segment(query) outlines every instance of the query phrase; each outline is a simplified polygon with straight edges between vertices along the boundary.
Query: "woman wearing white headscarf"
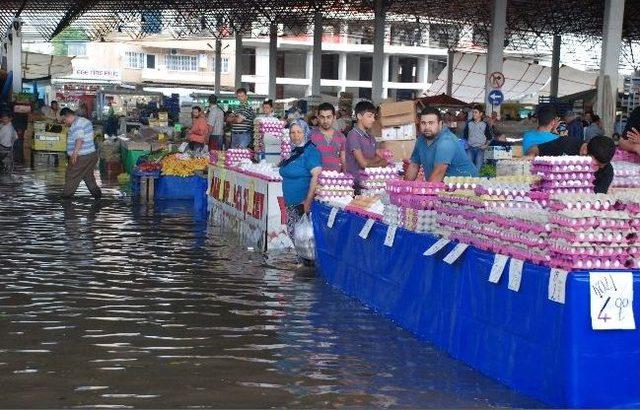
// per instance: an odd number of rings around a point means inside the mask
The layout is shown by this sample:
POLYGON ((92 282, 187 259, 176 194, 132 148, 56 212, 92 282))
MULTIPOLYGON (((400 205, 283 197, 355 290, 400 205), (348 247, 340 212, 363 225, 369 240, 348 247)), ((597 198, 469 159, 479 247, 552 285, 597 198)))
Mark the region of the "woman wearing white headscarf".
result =
POLYGON ((286 208, 286 222, 290 238, 294 240, 295 226, 305 213, 309 212, 314 196, 318 177, 322 170, 321 155, 313 143, 307 140, 304 127, 295 121, 289 128, 291 142, 293 149, 290 157, 280 163, 280 174, 283 179, 283 192, 286 208))

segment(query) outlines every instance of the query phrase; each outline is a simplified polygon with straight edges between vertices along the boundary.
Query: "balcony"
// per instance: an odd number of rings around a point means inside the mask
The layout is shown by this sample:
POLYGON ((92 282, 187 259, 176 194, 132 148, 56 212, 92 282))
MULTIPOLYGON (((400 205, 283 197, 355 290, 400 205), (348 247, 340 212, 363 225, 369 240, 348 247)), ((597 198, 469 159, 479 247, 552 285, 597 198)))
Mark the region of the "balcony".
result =
POLYGON ((215 75, 213 71, 204 70, 194 71, 177 71, 167 70, 166 67, 159 66, 157 69, 143 69, 141 75, 141 80, 145 82, 183 84, 200 85, 213 86, 214 84, 215 75))

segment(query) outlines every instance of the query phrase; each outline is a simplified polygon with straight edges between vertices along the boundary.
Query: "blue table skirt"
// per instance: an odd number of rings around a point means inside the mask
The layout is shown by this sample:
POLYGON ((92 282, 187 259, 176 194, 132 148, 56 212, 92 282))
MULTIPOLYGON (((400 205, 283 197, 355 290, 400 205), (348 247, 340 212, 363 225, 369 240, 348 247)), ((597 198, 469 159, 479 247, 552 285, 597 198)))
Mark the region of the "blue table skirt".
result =
MULTIPOLYGON (((423 252, 437 240, 434 236, 397 229, 393 248, 383 245, 387 229, 386 225, 376 222, 366 241, 357 236, 367 219, 349 213, 339 212, 332 229, 327 227, 330 207, 314 203, 313 214, 318 271, 329 283, 422 338, 430 341, 474 368, 522 393, 528 394, 552 406, 571 407, 637 407, 640 403, 640 330, 593 331, 591 327, 589 273, 583 271, 571 272, 567 281, 566 304, 560 304, 547 299, 550 268, 525 263, 519 292, 508 290, 507 268, 498 284, 487 282, 493 264, 494 254, 471 247, 451 266, 441 260, 454 245, 449 244, 433 257, 423 256, 423 252)), ((640 272, 634 271, 634 293, 640 296, 640 272)), ((633 306, 636 321, 640 320, 640 304, 636 296, 633 306)))

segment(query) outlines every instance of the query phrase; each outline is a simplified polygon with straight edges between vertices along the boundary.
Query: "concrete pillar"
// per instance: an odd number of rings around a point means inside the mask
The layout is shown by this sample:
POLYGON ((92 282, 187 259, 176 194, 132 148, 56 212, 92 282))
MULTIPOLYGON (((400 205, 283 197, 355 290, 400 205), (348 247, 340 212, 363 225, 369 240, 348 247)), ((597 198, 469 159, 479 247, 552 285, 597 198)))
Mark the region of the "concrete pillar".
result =
POLYGON ((13 78, 12 89, 14 93, 22 92, 22 20, 18 18, 19 19, 14 19, 13 23, 11 27, 12 41, 10 44, 11 48, 8 47, 8 52, 11 56, 10 60, 12 65, 7 68, 13 72, 13 78))
POLYGON ((235 84, 235 88, 237 89, 242 87, 242 74, 243 70, 242 63, 243 58, 242 47, 242 33, 236 31, 235 36, 235 68, 234 72, 235 84))
MULTIPOLYGON (((383 88, 385 59, 384 51, 385 29, 385 19, 384 0, 374 0, 374 35, 373 54, 372 77, 372 99, 375 105, 382 99, 386 97, 382 96, 384 92, 383 88)), ((388 66, 386 72, 388 73, 388 66)))
POLYGON ((552 61, 551 71, 550 86, 550 97, 554 98, 558 97, 559 84, 560 64, 561 40, 561 36, 557 34, 553 36, 552 61))
MULTIPOLYGON (((487 105, 489 113, 491 109, 488 100, 488 96, 491 91, 490 75, 494 72, 503 72, 503 53, 505 36, 506 20, 507 0, 493 0, 492 17, 492 25, 489 40, 487 59, 486 75, 485 80, 485 101, 487 105)), ((500 113, 499 107, 493 107, 496 112, 500 113)))
POLYGON ((447 84, 446 95, 453 96, 453 80, 454 68, 454 64, 455 50, 448 50, 447 59, 447 84))
POLYGON ((322 16, 320 12, 316 12, 314 16, 313 46, 313 55, 312 60, 313 66, 312 68, 311 95, 320 95, 321 85, 322 44, 322 35, 323 31, 322 20, 322 16))
MULTIPOLYGON (((308 79, 312 79, 313 73, 313 51, 309 51, 308 53, 307 51, 305 70, 305 78, 308 79)), ((306 96, 307 95, 313 95, 312 84, 310 84, 307 88, 306 96)))
POLYGON ((221 68, 222 64, 221 51, 221 40, 217 39, 215 43, 214 78, 214 93, 219 96, 221 89, 221 68))
POLYGON ((602 121, 602 125, 605 135, 612 135, 615 116, 615 110, 617 98, 618 69, 622 31, 625 0, 605 0, 605 6, 603 30, 603 38, 600 71, 600 75, 598 80, 597 99, 597 112, 600 116, 602 121))
MULTIPOLYGON (((382 68, 382 74, 383 78, 382 79, 383 83, 382 92, 380 96, 380 100, 374 100, 377 104, 382 99, 388 98, 389 92, 388 84, 384 84, 389 81, 390 55, 384 55, 383 63, 382 68)), ((375 69, 375 63, 374 66, 375 69)), ((373 93, 372 96, 373 98, 373 93)))
MULTIPOLYGON (((417 79, 418 83, 420 83, 424 85, 429 82, 428 81, 429 69, 428 57, 419 57, 418 59, 417 72, 417 79)), ((425 88, 426 90, 426 85, 425 88)))
MULTIPOLYGON (((346 91, 346 87, 344 83, 347 79, 347 54, 345 53, 341 53, 340 52, 339 57, 338 78, 342 83, 340 87, 340 88, 341 93, 346 91)), ((360 58, 359 56, 356 58, 360 58)))
POLYGON ((277 58, 278 25, 275 23, 271 23, 270 27, 269 48, 268 92, 268 96, 272 99, 276 99, 277 58))

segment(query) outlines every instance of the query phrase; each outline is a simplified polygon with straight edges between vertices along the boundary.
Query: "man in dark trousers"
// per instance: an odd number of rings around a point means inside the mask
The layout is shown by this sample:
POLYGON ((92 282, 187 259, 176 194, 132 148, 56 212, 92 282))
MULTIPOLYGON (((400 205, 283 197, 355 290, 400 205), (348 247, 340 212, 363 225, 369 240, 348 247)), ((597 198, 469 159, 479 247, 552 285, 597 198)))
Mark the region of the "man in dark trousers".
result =
POLYGON ((67 143, 67 153, 69 157, 69 163, 66 172, 63 193, 63 198, 68 199, 73 197, 81 181, 84 181, 92 196, 97 199, 101 199, 102 193, 96 181, 94 173, 99 157, 95 147, 94 139, 93 126, 91 122, 87 119, 76 115, 75 112, 66 107, 61 110, 60 114, 66 124, 70 127, 68 132, 67 143))

